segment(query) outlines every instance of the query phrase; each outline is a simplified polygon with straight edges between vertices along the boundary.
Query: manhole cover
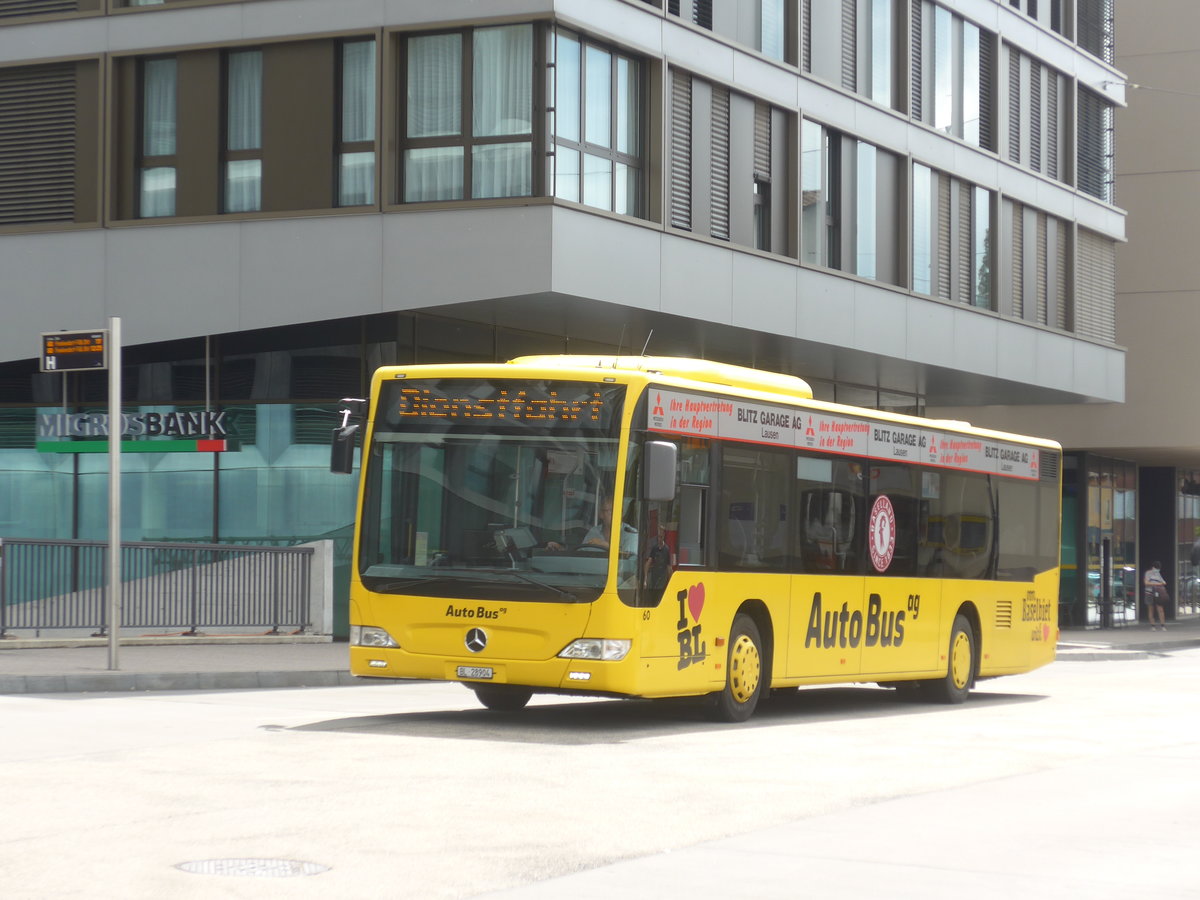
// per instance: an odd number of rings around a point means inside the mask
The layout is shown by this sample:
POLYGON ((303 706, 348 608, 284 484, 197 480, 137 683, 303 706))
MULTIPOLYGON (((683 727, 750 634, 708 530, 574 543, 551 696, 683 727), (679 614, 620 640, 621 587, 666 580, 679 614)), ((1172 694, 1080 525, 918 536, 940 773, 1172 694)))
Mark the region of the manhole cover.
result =
POLYGON ((330 867, 317 863, 283 859, 255 858, 230 858, 193 861, 177 864, 176 868, 194 874, 228 876, 257 877, 290 877, 316 875, 328 871, 330 867))

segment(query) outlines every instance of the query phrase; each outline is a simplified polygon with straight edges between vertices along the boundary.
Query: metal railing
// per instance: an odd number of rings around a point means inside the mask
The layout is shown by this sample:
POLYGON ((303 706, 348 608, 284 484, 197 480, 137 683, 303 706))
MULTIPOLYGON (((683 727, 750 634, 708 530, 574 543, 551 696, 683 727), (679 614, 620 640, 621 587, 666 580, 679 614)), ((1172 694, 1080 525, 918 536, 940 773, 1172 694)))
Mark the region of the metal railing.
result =
MULTIPOLYGON (((259 628, 272 633, 310 629, 313 548, 131 542, 121 544, 122 589, 120 627, 177 630, 194 635, 205 629, 259 628)), ((0 543, 0 637, 13 630, 89 629, 98 637, 108 633, 107 543, 96 541, 4 539, 0 543)))

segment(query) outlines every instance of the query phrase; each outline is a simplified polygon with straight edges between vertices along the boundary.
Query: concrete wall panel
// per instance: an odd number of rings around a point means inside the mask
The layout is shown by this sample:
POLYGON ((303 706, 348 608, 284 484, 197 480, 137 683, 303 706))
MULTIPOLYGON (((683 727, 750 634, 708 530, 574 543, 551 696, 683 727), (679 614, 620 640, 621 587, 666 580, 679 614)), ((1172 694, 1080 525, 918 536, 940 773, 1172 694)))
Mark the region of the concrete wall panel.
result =
POLYGON ((665 312, 715 323, 729 324, 733 319, 733 251, 709 244, 665 234, 662 239, 662 291, 660 309, 665 312))

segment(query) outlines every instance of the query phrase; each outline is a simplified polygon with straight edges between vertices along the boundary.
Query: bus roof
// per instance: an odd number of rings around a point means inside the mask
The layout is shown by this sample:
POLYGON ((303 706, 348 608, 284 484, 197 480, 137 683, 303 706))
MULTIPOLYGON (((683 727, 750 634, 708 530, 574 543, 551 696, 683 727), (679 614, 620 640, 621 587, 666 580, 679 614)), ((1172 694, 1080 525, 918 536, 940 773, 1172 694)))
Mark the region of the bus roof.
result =
POLYGON ((813 399, 813 393, 808 383, 799 377, 708 360, 677 357, 647 356, 591 356, 562 354, 553 355, 524 356, 510 360, 510 364, 535 366, 606 369, 675 377, 703 383, 733 387, 739 389, 783 393, 798 399, 813 399))

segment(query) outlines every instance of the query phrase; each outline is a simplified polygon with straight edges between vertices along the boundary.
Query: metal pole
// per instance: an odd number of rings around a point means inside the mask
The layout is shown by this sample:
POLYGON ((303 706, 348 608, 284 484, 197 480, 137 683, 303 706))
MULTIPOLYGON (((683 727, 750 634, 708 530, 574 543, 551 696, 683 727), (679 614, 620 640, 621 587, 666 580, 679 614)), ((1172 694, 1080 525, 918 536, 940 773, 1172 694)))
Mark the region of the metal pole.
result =
POLYGON ((1101 628, 1113 628, 1112 578, 1112 558, 1111 537, 1103 537, 1101 545, 1101 567, 1100 576, 1101 598, 1101 628))
POLYGON ((0 640, 6 636, 7 614, 7 600, 5 583, 4 560, 4 548, 3 539, 0 537, 0 640))
POLYGON ((121 562, 121 466, 120 453, 123 424, 121 413, 122 373, 121 317, 109 317, 109 351, 108 355, 109 389, 108 442, 109 448, 109 582, 108 589, 109 601, 108 670, 119 669, 119 635, 122 603, 121 590, 122 581, 121 562))

